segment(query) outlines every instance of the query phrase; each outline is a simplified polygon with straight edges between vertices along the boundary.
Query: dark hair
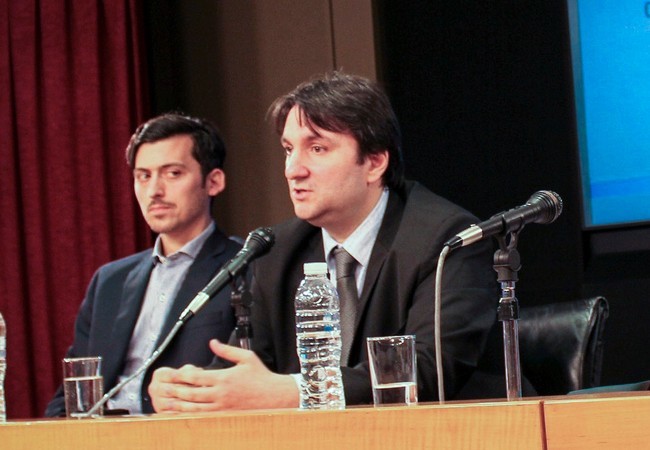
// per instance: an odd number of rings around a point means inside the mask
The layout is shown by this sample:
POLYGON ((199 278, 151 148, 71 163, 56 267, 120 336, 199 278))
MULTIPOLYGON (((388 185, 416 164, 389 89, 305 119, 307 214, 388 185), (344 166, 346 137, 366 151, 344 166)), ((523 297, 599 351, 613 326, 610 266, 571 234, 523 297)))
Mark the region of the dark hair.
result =
POLYGON ((226 154, 224 143, 216 126, 207 120, 192 117, 177 113, 167 113, 162 115, 155 117, 140 125, 133 134, 126 149, 126 160, 133 171, 135 167, 135 162, 137 151, 142 144, 156 142, 176 135, 189 135, 193 141, 192 155, 200 164, 204 182, 209 172, 216 168, 223 168, 226 154))
POLYGON ((269 110, 269 114, 274 121, 276 132, 282 135, 289 111, 295 106, 299 107, 309 126, 315 126, 333 132, 349 132, 358 142, 360 151, 359 162, 363 162, 368 155, 388 150, 389 162, 387 169, 382 178, 383 184, 391 188, 399 188, 404 180, 401 146, 401 134, 398 122, 387 95, 377 84, 365 78, 336 72, 332 72, 299 85, 291 92, 275 100, 269 110))

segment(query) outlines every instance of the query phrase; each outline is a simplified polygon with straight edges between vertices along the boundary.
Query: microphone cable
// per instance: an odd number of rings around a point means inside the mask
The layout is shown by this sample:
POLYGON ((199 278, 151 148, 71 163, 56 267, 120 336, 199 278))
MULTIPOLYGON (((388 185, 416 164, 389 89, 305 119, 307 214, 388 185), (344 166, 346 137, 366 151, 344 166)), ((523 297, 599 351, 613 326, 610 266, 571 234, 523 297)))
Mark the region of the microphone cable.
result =
POLYGON ((434 294, 434 342, 438 390, 439 401, 441 404, 445 402, 444 381, 442 358, 441 329, 441 289, 443 269, 446 258, 451 249, 449 245, 445 245, 440 253, 436 270, 434 294))

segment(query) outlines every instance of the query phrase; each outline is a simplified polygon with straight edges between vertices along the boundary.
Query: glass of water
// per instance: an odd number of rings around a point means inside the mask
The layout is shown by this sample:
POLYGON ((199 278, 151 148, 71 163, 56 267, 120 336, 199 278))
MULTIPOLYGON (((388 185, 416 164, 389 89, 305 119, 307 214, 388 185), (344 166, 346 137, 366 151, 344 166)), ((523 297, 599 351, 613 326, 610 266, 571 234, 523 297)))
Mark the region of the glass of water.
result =
POLYGON ((415 344, 415 335, 406 335, 404 336, 372 337, 367 338, 367 344, 374 403, 375 406, 396 405, 404 405, 408 406, 417 404, 417 374, 415 344))
MULTIPOLYGON (((88 412, 103 396, 103 378, 101 374, 101 364, 102 358, 99 356, 91 357, 63 358, 63 381, 66 413, 67 417, 79 418, 86 417, 88 412)), ((103 414, 101 408, 97 413, 93 414, 99 416, 103 414)))

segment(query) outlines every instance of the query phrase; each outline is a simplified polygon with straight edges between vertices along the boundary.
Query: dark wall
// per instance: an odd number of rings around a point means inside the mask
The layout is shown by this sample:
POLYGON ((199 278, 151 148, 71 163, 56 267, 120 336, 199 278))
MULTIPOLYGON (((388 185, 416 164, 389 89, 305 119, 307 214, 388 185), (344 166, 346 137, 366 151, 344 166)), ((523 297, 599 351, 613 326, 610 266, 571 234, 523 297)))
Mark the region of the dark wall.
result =
MULTIPOLYGON (((650 360, 644 351, 650 339, 650 274, 650 227, 586 231, 581 228, 579 183, 567 13, 564 0, 524 1, 375 0, 379 77, 385 84, 402 125, 408 177, 419 180, 434 191, 470 209, 482 219, 525 202, 538 189, 552 189, 564 199, 564 213, 551 225, 529 225, 521 232, 519 247, 523 263, 516 292, 522 307, 598 294, 606 296, 610 304, 610 318, 607 325, 603 384, 611 384, 650 379, 650 360)), ((177 0, 170 2, 146 1, 152 106, 153 113, 178 108, 200 114, 220 92, 206 92, 202 102, 195 99, 189 88, 205 77, 217 77, 213 47, 204 44, 217 20, 199 6, 191 7, 177 0)))
POLYGON ((650 341, 650 313, 646 305, 650 286, 648 246, 650 239, 647 228, 586 232, 581 228, 579 178, 571 75, 570 46, 566 6, 564 1, 525 2, 457 2, 427 0, 403 2, 376 1, 380 76, 389 92, 402 126, 407 173, 440 194, 466 207, 483 220, 495 213, 523 203, 537 190, 548 189, 558 192, 564 200, 564 212, 555 223, 548 225, 529 225, 521 232, 519 247, 523 265, 517 285, 517 294, 521 306, 573 299, 580 296, 603 294, 609 299, 611 312, 606 333, 604 384, 650 379, 650 358, 645 357, 646 343, 650 341))

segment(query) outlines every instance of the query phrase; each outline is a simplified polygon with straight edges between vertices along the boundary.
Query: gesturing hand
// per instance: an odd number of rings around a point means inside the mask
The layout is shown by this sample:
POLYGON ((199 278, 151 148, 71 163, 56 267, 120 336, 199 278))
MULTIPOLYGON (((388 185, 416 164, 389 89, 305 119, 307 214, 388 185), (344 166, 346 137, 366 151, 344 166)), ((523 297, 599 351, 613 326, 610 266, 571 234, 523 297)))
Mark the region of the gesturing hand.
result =
POLYGON ((157 412, 182 412, 209 411, 235 409, 249 409, 290 408, 297 407, 299 402, 299 392, 295 382, 290 375, 282 375, 271 372, 266 367, 252 351, 226 345, 216 340, 211 340, 209 345, 214 354, 235 364, 234 366, 226 369, 203 369, 189 364, 177 369, 165 367, 156 370, 148 389, 154 408, 157 412))

